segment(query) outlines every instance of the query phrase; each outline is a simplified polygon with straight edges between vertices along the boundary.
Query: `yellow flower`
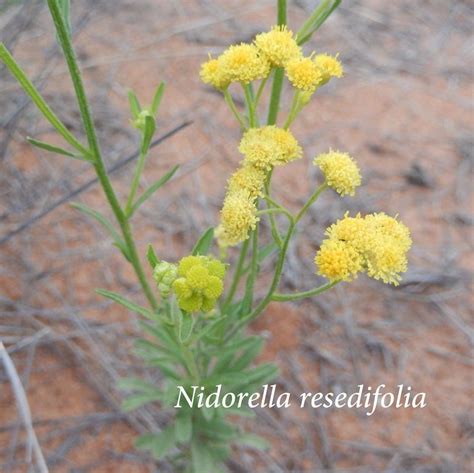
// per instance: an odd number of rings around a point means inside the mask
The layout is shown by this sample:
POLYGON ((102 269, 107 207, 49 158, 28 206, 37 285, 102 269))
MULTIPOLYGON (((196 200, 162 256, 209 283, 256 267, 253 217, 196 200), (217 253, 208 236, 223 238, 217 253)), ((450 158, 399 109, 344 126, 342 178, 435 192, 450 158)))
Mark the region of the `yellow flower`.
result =
POLYGON ((228 190, 230 193, 242 190, 247 191, 252 199, 262 195, 262 190, 264 185, 265 173, 260 169, 250 165, 244 165, 237 170, 228 180, 228 190))
POLYGON ((349 155, 349 154, 331 150, 330 152, 321 154, 314 159, 314 164, 320 168, 324 175, 328 185, 335 190, 342 196, 347 195, 354 195, 356 187, 360 186, 361 182, 361 176, 357 164, 349 155))
POLYGON ((225 72, 229 77, 231 81, 241 82, 247 84, 253 81, 267 77, 270 71, 270 64, 267 59, 260 54, 256 46, 248 44, 242 43, 243 44, 230 46, 219 58, 219 62, 225 72))
POLYGON ((311 57, 306 57, 300 58, 293 59, 286 64, 286 74, 289 80, 294 87, 300 90, 311 93, 315 91, 322 79, 321 70, 316 65, 311 57))
POLYGON ((203 82, 211 85, 217 89, 221 90, 225 90, 229 86, 231 79, 229 75, 223 66, 221 60, 217 59, 212 59, 210 56, 209 60, 201 65, 200 76, 203 82))
POLYGON ((181 259, 178 266, 178 278, 173 282, 172 286, 177 298, 179 307, 186 312, 195 312, 201 310, 206 312, 212 310, 223 291, 223 279, 225 275, 225 265, 219 261, 211 257, 203 256, 188 256, 181 259))
POLYGON ((293 36, 293 33, 285 26, 274 26, 269 32, 258 34, 255 39, 255 44, 259 50, 268 60, 274 67, 285 67, 289 60, 301 57, 302 53, 301 50, 293 36))
POLYGON ((314 62, 318 69, 321 75, 321 80, 319 85, 322 85, 328 82, 332 77, 341 78, 343 75, 343 68, 341 62, 337 58, 338 54, 334 57, 326 54, 319 54, 314 57, 314 62))
POLYGON ((239 146, 239 151, 245 156, 244 163, 265 171, 270 170, 273 166, 285 164, 302 156, 302 150, 297 141, 290 131, 272 125, 258 128, 251 128, 244 134, 239 146))
POLYGON ((348 280, 354 274, 355 266, 351 266, 352 272, 348 270, 344 273, 342 261, 346 261, 346 267, 349 268, 350 257, 357 253, 359 266, 357 271, 365 271, 369 277, 391 284, 398 285, 401 278, 400 274, 407 270, 407 253, 412 243, 409 230, 405 225, 394 218, 382 213, 375 213, 362 218, 359 214, 355 217, 351 217, 347 214, 326 230, 328 238, 324 240, 314 262, 319 266, 319 273, 333 280, 348 280), (331 264, 331 258, 334 258, 334 265, 331 264), (345 277, 336 277, 337 273, 345 277))
POLYGON ((357 274, 362 268, 362 261, 358 252, 348 243, 341 241, 328 239, 324 241, 316 255, 315 262, 319 269, 319 274, 327 278, 331 281, 349 281, 355 278, 357 274))
POLYGON ((226 197, 221 212, 221 225, 218 231, 218 237, 221 244, 228 246, 233 246, 247 239, 249 234, 249 231, 255 229, 256 223, 258 222, 257 209, 248 191, 241 190, 233 192, 229 192, 226 197))

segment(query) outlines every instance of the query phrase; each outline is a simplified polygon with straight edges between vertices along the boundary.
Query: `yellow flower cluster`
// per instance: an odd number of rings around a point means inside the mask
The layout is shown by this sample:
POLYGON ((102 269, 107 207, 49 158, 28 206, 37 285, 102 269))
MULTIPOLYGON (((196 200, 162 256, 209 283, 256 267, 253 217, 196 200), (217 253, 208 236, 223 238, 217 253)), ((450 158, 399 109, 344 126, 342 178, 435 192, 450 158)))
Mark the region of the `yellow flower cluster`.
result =
POLYGON ((347 195, 354 195, 356 187, 360 186, 361 182, 361 177, 359 169, 355 161, 346 153, 331 150, 330 152, 318 155, 314 160, 314 164, 320 168, 325 177, 327 184, 342 196, 347 195))
POLYGON ((348 281, 356 277, 359 272, 366 272, 368 276, 389 284, 398 285, 401 278, 400 274, 407 270, 407 253, 412 243, 409 230, 405 225, 396 219, 383 213, 377 213, 364 216, 350 217, 346 214, 343 218, 327 229, 326 233, 327 237, 323 242, 315 258, 315 263, 318 267, 320 275, 327 277, 331 281, 348 281))
POLYGON ((302 156, 302 150, 297 141, 290 131, 271 125, 257 128, 251 128, 244 134, 239 146, 239 151, 245 156, 244 163, 265 171, 269 170, 274 166, 286 164, 302 156))
POLYGON ((173 282, 172 287, 177 297, 179 307, 183 310, 190 313, 200 311, 208 312, 214 308, 217 300, 223 292, 223 280, 225 275, 226 269, 225 265, 219 261, 211 257, 203 256, 188 256, 181 259, 178 265, 177 272, 177 277, 173 282))
POLYGON ((265 56, 272 66, 277 67, 285 67, 288 62, 293 59, 302 56, 302 52, 295 39, 292 32, 285 26, 274 26, 269 32, 258 34, 255 39, 255 44, 261 53, 265 56))
POLYGON ((221 246, 233 246, 247 239, 250 231, 254 229, 258 221, 256 201, 262 194, 266 175, 273 167, 285 164, 302 156, 302 150, 294 136, 288 131, 272 125, 258 128, 251 128, 245 132, 239 146, 239 150, 244 156, 241 167, 231 176, 228 182, 228 189, 221 212, 221 222, 215 232, 221 246))
POLYGON ((343 68, 337 57, 333 57, 325 54, 320 54, 307 57, 297 57, 288 62, 285 68, 287 77, 293 86, 298 89, 307 92, 312 93, 320 86, 325 84, 333 77, 341 78, 343 74, 343 68))
POLYGON ((226 90, 232 81, 247 84, 252 81, 267 78, 272 67, 284 67, 289 61, 302 55, 301 49, 294 38, 292 32, 285 26, 275 26, 268 32, 257 35, 254 42, 250 44, 243 43, 231 46, 227 49, 216 59, 211 58, 201 66, 200 76, 203 82, 221 90, 226 90))

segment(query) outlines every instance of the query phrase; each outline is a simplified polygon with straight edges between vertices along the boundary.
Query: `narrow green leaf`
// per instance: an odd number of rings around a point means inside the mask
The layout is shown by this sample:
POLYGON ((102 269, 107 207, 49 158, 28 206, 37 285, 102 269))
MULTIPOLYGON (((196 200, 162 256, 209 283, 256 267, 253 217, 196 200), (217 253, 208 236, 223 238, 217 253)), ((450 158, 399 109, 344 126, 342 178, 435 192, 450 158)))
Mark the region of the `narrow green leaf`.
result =
POLYGON ((205 255, 208 253, 209 249, 214 237, 214 228, 210 227, 203 233, 197 242, 192 251, 192 255, 205 255))
POLYGON ((85 156, 90 156, 90 152, 78 141, 55 114, 29 79, 10 53, 3 43, 0 43, 0 58, 5 64, 11 73, 17 80, 25 92, 32 100, 43 115, 51 124, 63 137, 66 141, 81 152, 85 156))
POLYGON ((128 412, 134 410, 147 404, 153 402, 160 401, 162 398, 161 394, 158 392, 154 393, 141 393, 132 395, 123 401, 121 407, 124 411, 128 412))
POLYGON ((297 33, 296 38, 299 45, 301 45, 308 41, 311 37, 319 28, 339 5, 341 2, 341 0, 322 0, 310 16, 297 33))
POLYGON ((151 112, 153 116, 156 116, 160 106, 164 91, 165 87, 165 83, 162 81, 158 86, 155 92, 151 107, 151 112))
POLYGON ((71 36, 71 30, 70 9, 70 0, 57 0, 64 23, 69 36, 71 36))
POLYGON ((177 165, 157 181, 145 190, 141 196, 136 200, 131 209, 129 215, 130 216, 155 192, 170 180, 179 168, 179 165, 177 165))
POLYGON ((47 151, 80 160, 89 162, 93 162, 91 159, 83 157, 82 155, 72 153, 60 147, 56 146, 34 139, 30 137, 26 137, 27 141, 34 146, 47 151))
POLYGON ((142 315, 147 318, 153 319, 153 315, 151 311, 128 300, 122 296, 116 293, 102 289, 96 289, 96 293, 97 293, 109 299, 110 299, 127 308, 131 311, 138 314, 142 315))
POLYGON ((180 317, 179 328, 179 334, 180 342, 184 344, 188 341, 192 333, 195 321, 194 317, 190 314, 184 314, 180 317))
POLYGON ((244 434, 238 439, 238 443, 258 450, 268 450, 270 447, 269 443, 266 440, 259 436, 254 434, 244 434))
POLYGON ((136 439, 134 443, 135 447, 139 450, 147 450, 151 449, 151 446, 155 437, 155 434, 145 434, 140 436, 136 439))
POLYGON ((122 252, 126 258, 130 261, 130 258, 127 246, 113 226, 113 224, 97 211, 84 204, 80 203, 71 203, 70 205, 74 208, 93 218, 101 224, 109 233, 113 239, 116 245, 122 252))
POLYGON ((155 438, 152 444, 151 452, 153 456, 156 460, 160 460, 174 447, 176 442, 175 437, 174 426, 169 426, 159 434, 155 436, 155 438))
POLYGON ((259 339, 254 340, 254 343, 246 348, 241 355, 237 357, 231 365, 231 369, 236 371, 245 369, 256 357, 260 353, 262 349, 265 341, 261 338, 257 338, 259 339))
POLYGON ((147 258, 150 265, 153 270, 155 267, 159 262, 159 260, 151 244, 148 245, 147 254, 147 258))
POLYGON ((141 111, 142 110, 138 99, 134 92, 131 90, 128 91, 128 96, 129 104, 131 112, 133 119, 136 119, 141 111))
POLYGON ((191 440, 192 434, 192 412, 189 410, 184 410, 182 408, 176 418, 175 429, 175 433, 177 442, 182 443, 187 443, 191 440))
POLYGON ((191 448, 192 468, 193 473, 216 472, 216 466, 213 458, 210 452, 203 444, 196 440, 192 442, 191 448))
POLYGON ((149 115, 145 115, 145 124, 143 132, 143 136, 142 140, 141 151, 144 155, 148 152, 151 141, 154 135, 156 129, 156 125, 155 118, 149 115))

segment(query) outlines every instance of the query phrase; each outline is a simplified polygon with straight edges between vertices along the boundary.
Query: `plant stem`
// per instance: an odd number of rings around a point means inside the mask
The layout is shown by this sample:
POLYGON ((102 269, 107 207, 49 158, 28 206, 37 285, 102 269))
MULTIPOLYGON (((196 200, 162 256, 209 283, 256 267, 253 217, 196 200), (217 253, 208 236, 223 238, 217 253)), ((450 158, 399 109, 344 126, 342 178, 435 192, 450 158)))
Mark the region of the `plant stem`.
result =
POLYGON ((336 285, 339 281, 334 281, 326 284, 322 286, 317 287, 307 291, 299 292, 291 294, 284 294, 274 293, 270 300, 274 301, 292 301, 301 299, 309 297, 320 294, 328 290, 336 285))
POLYGON ((158 305, 153 293, 146 279, 144 271, 139 258, 129 223, 122 209, 109 179, 102 157, 83 83, 81 74, 78 66, 77 61, 68 32, 56 0, 48 0, 48 4, 57 32, 60 43, 68 66, 75 91, 84 127, 91 152, 94 158, 94 166, 98 178, 123 234, 132 265, 136 273, 145 294, 152 308, 156 310, 158 305))
POLYGON ((243 130, 247 129, 247 125, 245 124, 244 120, 241 115, 237 109, 230 93, 228 90, 223 91, 225 101, 229 107, 235 117, 238 121, 240 125, 243 130))
POLYGON ((125 213, 128 217, 130 214, 130 210, 132 209, 133 203, 139 184, 145 163, 147 153, 142 151, 141 149, 140 153, 135 170, 133 178, 129 195, 127 201, 125 209, 125 213))
MULTIPOLYGON (((281 94, 283 85, 284 73, 284 68, 279 68, 275 70, 275 72, 272 87, 269 110, 268 112, 267 123, 268 125, 272 125, 276 124, 280 103, 281 94)), ((287 21, 286 4, 286 0, 278 0, 277 24, 281 26, 286 25, 287 21)))
POLYGON ((249 125, 251 128, 256 126, 257 122, 256 114, 255 113, 254 102, 250 86, 249 84, 242 84, 243 89, 245 94, 245 98, 247 106, 248 113, 249 119, 249 125))
POLYGON ((299 107, 299 103, 300 91, 297 89, 294 94, 292 104, 286 121, 283 128, 287 130, 296 117, 300 109, 299 107))
POLYGON ((250 267, 250 271, 249 275, 247 279, 245 295, 244 298, 245 304, 242 309, 245 312, 251 309, 253 301, 253 296, 255 281, 257 276, 258 268, 258 251, 259 229, 258 224, 253 231, 252 236, 252 255, 250 267))
POLYGON ((257 88, 257 93, 255 99, 255 107, 257 107, 266 84, 268 80, 269 76, 265 77, 267 78, 262 79, 258 89, 257 88))
MULTIPOLYGON (((281 248, 282 241, 277 227, 276 222, 274 215, 270 214, 269 217, 270 217, 271 231, 274 240, 278 247, 281 248)), ((279 207, 279 205, 273 201, 270 197, 270 184, 273 171, 274 170, 270 170, 265 181, 264 188, 265 186, 265 200, 275 207, 279 207)))
POLYGON ((234 273, 232 282, 226 299, 223 305, 224 311, 227 306, 231 304, 241 278, 244 264, 247 255, 249 244, 249 239, 244 241, 244 242, 241 248, 237 266, 234 273))
POLYGON ((308 209, 317 199, 324 190, 328 188, 328 186, 326 182, 325 182, 320 186, 316 189, 316 190, 311 196, 295 218, 295 223, 298 223, 300 219, 301 219, 308 209))

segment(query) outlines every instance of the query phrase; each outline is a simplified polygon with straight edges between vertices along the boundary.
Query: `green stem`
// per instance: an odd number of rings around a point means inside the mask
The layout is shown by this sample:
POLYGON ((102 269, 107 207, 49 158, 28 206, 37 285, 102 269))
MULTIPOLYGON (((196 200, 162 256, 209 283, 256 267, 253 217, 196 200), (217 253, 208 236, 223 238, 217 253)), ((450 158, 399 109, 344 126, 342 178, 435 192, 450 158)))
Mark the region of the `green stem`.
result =
POLYGON ((262 80, 257 91, 256 97, 255 100, 255 108, 257 108, 259 102, 264 89, 269 77, 268 75, 267 77, 262 80))
POLYGON ((224 311, 232 302, 234 296, 239 284, 242 274, 243 268, 247 254, 249 246, 249 239, 244 241, 244 242, 241 248, 237 266, 234 273, 232 282, 226 299, 223 305, 224 311))
POLYGON ((133 206, 133 202, 137 191, 145 163, 146 157, 148 153, 141 151, 139 157, 135 170, 133 178, 129 195, 127 201, 125 211, 125 213, 128 217, 130 214, 130 212, 133 206))
POLYGON ((91 152, 94 157, 94 166, 98 177, 107 199, 120 226, 128 249, 130 260, 145 294, 152 308, 156 310, 158 305, 153 293, 148 283, 142 266, 140 262, 135 244, 129 223, 122 209, 109 179, 102 157, 83 83, 81 74, 78 66, 77 61, 68 32, 56 0, 48 0, 48 5, 51 13, 70 73, 74 87, 84 127, 91 152))
POLYGON ((199 369, 197 365, 196 361, 191 349, 183 345, 181 347, 185 363, 186 368, 189 374, 193 379, 196 384, 199 384, 200 378, 199 369))
POLYGON ((285 120, 284 129, 287 130, 292 123, 296 117, 300 109, 299 107, 299 103, 300 91, 297 89, 294 94, 292 103, 286 122, 285 120))
POLYGON ((246 289, 244 298, 245 304, 242 309, 244 313, 252 307, 254 287, 258 271, 258 251, 259 229, 258 224, 252 234, 252 254, 250 267, 250 271, 249 275, 247 279, 246 289))
MULTIPOLYGON (((281 248, 282 242, 275 220, 274 215, 271 214, 269 215, 270 219, 272 237, 279 248, 281 248)), ((275 207, 281 207, 270 198, 270 184, 273 171, 274 170, 270 170, 265 181, 264 188, 265 186, 265 200, 275 207)))
POLYGON ((242 129, 245 130, 247 129, 247 125, 245 124, 244 120, 241 115, 237 109, 235 104, 229 91, 227 90, 223 91, 225 101, 229 107, 235 117, 238 121, 242 129))
POLYGON ((341 281, 334 281, 325 284, 325 285, 317 287, 307 291, 299 292, 291 294, 284 294, 274 293, 271 299, 273 301, 292 301, 310 297, 316 295, 320 294, 330 289, 341 281))
POLYGON ((301 219, 308 209, 317 199, 324 190, 328 188, 328 186, 326 182, 325 182, 318 188, 316 190, 311 196, 295 218, 295 223, 296 223, 301 219))
POLYGON ((248 113, 249 119, 249 125, 251 128, 256 126, 257 121, 255 112, 253 96, 252 95, 251 89, 249 84, 246 84, 242 83, 243 90, 244 90, 248 113))

